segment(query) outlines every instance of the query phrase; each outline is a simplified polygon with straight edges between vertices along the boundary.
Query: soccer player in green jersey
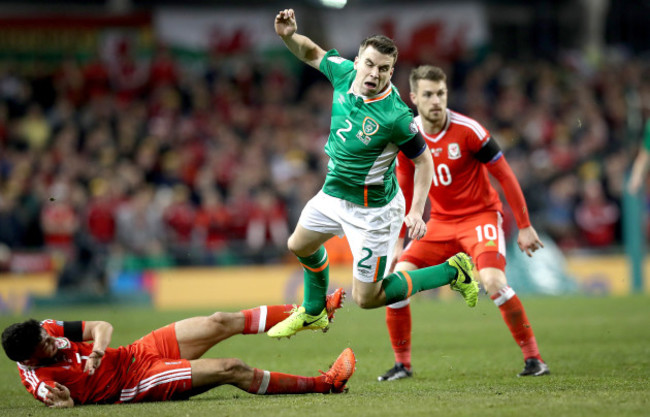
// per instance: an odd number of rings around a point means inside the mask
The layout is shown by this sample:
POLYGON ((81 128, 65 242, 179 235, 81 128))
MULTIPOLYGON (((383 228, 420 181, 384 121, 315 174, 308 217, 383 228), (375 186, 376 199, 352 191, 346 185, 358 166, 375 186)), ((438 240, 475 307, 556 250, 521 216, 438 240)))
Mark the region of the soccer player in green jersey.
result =
POLYGON ((398 52, 393 40, 381 35, 370 36, 361 43, 358 56, 352 61, 342 58, 336 50, 325 51, 310 39, 297 33, 297 23, 293 9, 286 9, 276 14, 275 29, 290 51, 300 60, 322 72, 334 86, 330 134, 324 150, 329 157, 328 172, 322 189, 303 209, 297 227, 288 240, 288 247, 298 258, 304 269, 304 297, 302 305, 290 316, 269 330, 269 337, 289 337, 301 330, 327 330, 329 323, 325 308, 325 298, 329 279, 327 254, 323 244, 335 235, 346 235, 354 258, 352 296, 361 308, 376 308, 402 300, 420 291, 448 284, 463 295, 468 305, 475 306, 479 288, 473 277, 471 260, 464 252, 455 255, 442 264, 418 270, 384 276, 403 222, 409 228, 409 238, 420 239, 427 231, 422 216, 433 173, 432 156, 413 119, 412 112, 401 99, 397 90, 390 82, 398 52), (394 173, 396 156, 401 151, 415 163, 412 209, 404 217, 405 203, 394 173))

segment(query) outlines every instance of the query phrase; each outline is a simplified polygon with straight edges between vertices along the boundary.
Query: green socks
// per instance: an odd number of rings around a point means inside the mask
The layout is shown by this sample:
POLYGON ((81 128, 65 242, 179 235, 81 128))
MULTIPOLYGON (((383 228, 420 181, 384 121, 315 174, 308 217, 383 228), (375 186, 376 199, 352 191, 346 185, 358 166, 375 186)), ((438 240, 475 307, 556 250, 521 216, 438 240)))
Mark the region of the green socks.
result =
POLYGON ((386 305, 394 303, 405 299, 418 292, 443 286, 449 284, 456 276, 457 270, 445 262, 438 265, 416 270, 395 272, 383 279, 382 284, 386 297, 386 305))
POLYGON ((303 267, 304 275, 304 296, 303 305, 307 314, 312 315, 319 315, 325 307, 326 303, 326 294, 329 282, 329 262, 327 252, 323 245, 313 254, 306 257, 297 257, 303 267))

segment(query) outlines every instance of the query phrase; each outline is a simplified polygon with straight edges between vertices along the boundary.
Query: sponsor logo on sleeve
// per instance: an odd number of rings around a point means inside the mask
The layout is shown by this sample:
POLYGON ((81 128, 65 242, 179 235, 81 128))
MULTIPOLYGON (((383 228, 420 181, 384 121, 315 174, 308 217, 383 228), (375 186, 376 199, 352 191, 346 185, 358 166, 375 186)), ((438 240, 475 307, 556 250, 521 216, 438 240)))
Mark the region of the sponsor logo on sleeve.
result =
POLYGON ((338 56, 330 56, 329 58, 328 56, 328 61, 332 62, 336 64, 340 64, 344 62, 345 60, 345 58, 338 56))

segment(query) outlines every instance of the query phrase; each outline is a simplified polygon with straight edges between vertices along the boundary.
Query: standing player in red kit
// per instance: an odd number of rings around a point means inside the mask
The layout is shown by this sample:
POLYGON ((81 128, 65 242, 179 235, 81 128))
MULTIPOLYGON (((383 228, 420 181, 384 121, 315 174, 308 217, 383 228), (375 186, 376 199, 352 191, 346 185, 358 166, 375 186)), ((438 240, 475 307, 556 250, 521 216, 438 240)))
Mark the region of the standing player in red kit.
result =
MULTIPOLYGON (((203 354, 216 344, 234 335, 264 333, 272 326, 288 317, 296 305, 263 306, 234 313, 217 312, 209 316, 191 318, 179 321, 154 331, 128 346, 109 348, 114 327, 106 321, 43 321, 29 320, 9 326, 2 332, 2 345, 8 357, 16 361, 23 384, 35 398, 54 408, 65 408, 83 404, 127 403, 186 399, 220 385, 228 384, 253 394, 341 393, 355 369, 355 356, 351 349, 345 349, 327 372, 315 377, 296 376, 254 368, 235 358, 200 358, 203 354)), ((339 289, 327 297, 326 306, 329 319, 342 304, 343 290, 339 289)))
MULTIPOLYGON (((506 280, 505 271, 506 242, 502 226, 502 204, 496 191, 489 182, 488 172, 498 180, 512 209, 519 231, 517 242, 520 249, 529 256, 543 245, 530 222, 525 201, 519 184, 498 145, 486 129, 474 120, 447 108, 448 93, 445 74, 439 67, 421 65, 410 73, 410 96, 419 113, 415 120, 432 153, 434 164, 434 175, 429 194, 431 213, 426 235, 421 239, 410 243, 400 255, 404 242, 403 231, 397 245, 395 271, 407 271, 438 264, 460 250, 471 255, 479 272, 479 280, 498 308, 515 341, 523 353, 525 368, 518 376, 538 376, 550 373, 548 366, 542 360, 533 331, 521 302, 506 280)), ((395 380, 411 376, 411 317, 409 303, 407 299, 387 307, 386 318, 390 339, 395 355, 395 366, 379 377, 379 381, 395 380)), ((397 175, 407 203, 411 201, 413 164, 399 153, 397 175)))

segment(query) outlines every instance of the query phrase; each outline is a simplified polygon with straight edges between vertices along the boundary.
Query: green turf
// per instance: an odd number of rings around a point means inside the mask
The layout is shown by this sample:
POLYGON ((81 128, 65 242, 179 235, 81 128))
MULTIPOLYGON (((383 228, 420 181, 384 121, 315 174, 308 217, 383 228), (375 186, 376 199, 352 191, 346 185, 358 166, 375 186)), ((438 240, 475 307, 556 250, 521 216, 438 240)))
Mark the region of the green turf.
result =
MULTIPOLYGON (((358 358, 357 371, 349 383, 349 393, 341 395, 254 396, 229 387, 221 387, 184 402, 80 407, 70 410, 49 410, 32 398, 20 384, 15 365, 3 356, 0 362, 0 416, 83 415, 130 416, 134 415, 183 416, 392 416, 649 416, 650 403, 650 298, 641 296, 618 298, 525 298, 524 302, 544 357, 553 375, 539 378, 515 378, 524 365, 521 356, 493 303, 483 296, 475 309, 466 308, 461 299, 447 302, 415 300, 412 306, 414 317, 413 361, 416 376, 412 379, 386 383, 377 383, 375 378, 393 364, 382 310, 362 311, 351 302, 339 312, 329 333, 304 332, 289 340, 275 341, 263 335, 234 337, 212 349, 207 356, 236 356, 255 367, 314 376, 319 368, 325 370, 344 347, 352 346, 358 358)), ((107 320, 114 324, 115 330, 112 346, 129 343, 150 330, 181 318, 209 311, 158 312, 122 308, 83 308, 31 312, 35 318, 107 320)), ((23 318, 1 316, 1 328, 23 318)))

